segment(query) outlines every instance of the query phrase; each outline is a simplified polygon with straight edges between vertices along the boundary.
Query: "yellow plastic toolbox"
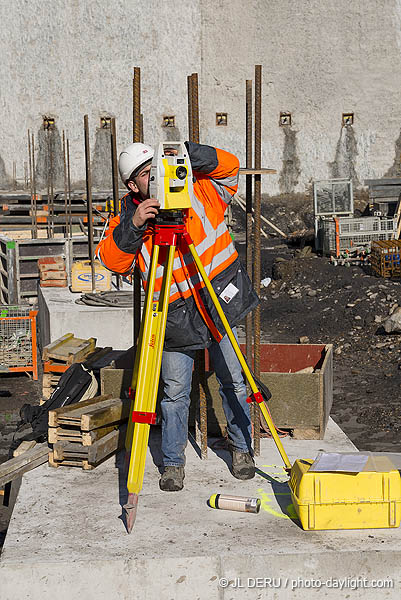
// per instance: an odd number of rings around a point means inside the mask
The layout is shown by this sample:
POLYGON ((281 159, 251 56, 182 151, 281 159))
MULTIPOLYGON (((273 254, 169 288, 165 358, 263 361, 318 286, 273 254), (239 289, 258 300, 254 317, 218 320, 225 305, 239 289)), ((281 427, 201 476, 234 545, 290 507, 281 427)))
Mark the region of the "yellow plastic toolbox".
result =
POLYGON ((356 473, 334 472, 308 472, 314 460, 299 459, 293 464, 289 483, 293 504, 304 530, 354 529, 399 527, 400 523, 401 507, 401 480, 399 472, 387 457, 370 457, 363 471, 356 473))
MULTIPOLYGON (((73 263, 71 273, 71 292, 92 292, 92 282, 90 260, 84 260, 82 261, 77 261, 73 263)), ((96 291, 109 291, 111 288, 111 272, 106 269, 98 260, 94 260, 95 268, 95 285, 96 291)))

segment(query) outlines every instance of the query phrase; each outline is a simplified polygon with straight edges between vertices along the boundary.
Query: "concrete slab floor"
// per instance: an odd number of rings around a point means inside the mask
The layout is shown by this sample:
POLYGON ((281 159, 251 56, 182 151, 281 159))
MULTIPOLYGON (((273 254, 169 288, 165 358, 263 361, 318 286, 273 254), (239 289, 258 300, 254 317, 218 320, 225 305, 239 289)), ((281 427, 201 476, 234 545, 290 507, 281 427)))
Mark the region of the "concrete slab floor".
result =
MULTIPOLYGON (((0 600, 28 599, 69 598, 131 600, 135 598, 171 600, 258 598, 341 598, 399 598, 401 577, 401 529, 327 531, 305 532, 286 513, 291 502, 281 460, 272 440, 263 439, 257 465, 260 470, 254 480, 242 482, 234 479, 228 470, 229 454, 217 444, 209 449, 209 459, 201 461, 192 445, 188 444, 185 487, 181 493, 163 493, 158 488, 160 458, 158 432, 155 428, 149 449, 143 489, 140 495, 137 519, 132 535, 127 535, 120 516, 126 496, 126 483, 118 468, 122 457, 112 458, 91 472, 65 467, 54 469, 44 465, 25 475, 10 524, 0 562, 0 600), (212 493, 220 493, 244 496, 260 496, 263 508, 258 515, 211 509, 205 503, 212 493)), ((351 451, 356 449, 331 419, 324 440, 297 440, 285 438, 283 443, 291 461, 297 458, 313 458, 319 449, 330 451, 351 451)))

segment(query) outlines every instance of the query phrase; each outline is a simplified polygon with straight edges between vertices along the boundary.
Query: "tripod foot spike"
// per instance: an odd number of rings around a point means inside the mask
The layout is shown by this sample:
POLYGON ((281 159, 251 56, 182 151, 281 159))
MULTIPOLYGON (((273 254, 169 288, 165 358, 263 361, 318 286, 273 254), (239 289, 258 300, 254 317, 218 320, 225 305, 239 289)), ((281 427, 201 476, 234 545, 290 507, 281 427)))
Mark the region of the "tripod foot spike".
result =
POLYGON ((123 507, 126 519, 126 524, 127 532, 131 534, 136 518, 138 502, 138 494, 133 493, 129 493, 127 503, 123 507))

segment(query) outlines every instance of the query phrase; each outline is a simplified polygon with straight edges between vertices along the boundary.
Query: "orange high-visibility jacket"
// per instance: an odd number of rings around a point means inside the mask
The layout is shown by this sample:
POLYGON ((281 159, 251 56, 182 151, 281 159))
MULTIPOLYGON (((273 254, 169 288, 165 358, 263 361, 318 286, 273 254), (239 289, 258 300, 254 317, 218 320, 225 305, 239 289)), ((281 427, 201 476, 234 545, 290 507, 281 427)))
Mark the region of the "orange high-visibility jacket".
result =
MULTIPOLYGON (((241 264, 224 220, 224 213, 237 189, 239 164, 237 158, 228 152, 208 146, 186 142, 194 176, 194 196, 191 208, 185 211, 185 225, 231 326, 243 319, 245 315, 257 305, 258 299, 252 288, 246 272, 241 264)), ((212 340, 210 332, 218 339, 214 326, 224 335, 224 329, 189 251, 183 253, 177 247, 174 262, 165 340, 165 350, 206 348, 212 340)), ((122 199, 120 215, 112 219, 105 238, 97 246, 96 255, 107 268, 121 274, 129 273, 137 262, 145 289, 150 267, 153 244, 153 237, 146 224, 141 228, 136 228, 131 220, 141 198, 130 192, 122 199)), ((160 291, 167 249, 161 247, 156 275, 155 297, 160 291)))

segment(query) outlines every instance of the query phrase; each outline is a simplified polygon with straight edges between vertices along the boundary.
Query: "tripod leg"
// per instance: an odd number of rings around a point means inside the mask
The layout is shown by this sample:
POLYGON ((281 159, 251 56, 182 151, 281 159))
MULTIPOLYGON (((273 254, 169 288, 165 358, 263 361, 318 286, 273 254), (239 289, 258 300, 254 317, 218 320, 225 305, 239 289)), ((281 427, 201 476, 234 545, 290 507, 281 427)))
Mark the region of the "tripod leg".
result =
MULTIPOLYGON (((187 239, 188 246, 198 270, 209 293, 227 334, 251 388, 253 394, 260 394, 252 375, 241 351, 218 299, 195 248, 193 243, 189 243, 189 240, 187 239)), ((262 401, 259 405, 263 415, 268 425, 271 434, 276 444, 278 450, 287 468, 291 470, 291 464, 280 440, 268 411, 262 401)))
POLYGON ((148 285, 148 294, 140 349, 137 350, 140 354, 133 412, 131 421, 134 423, 127 483, 128 493, 128 502, 124 507, 127 520, 127 529, 130 534, 135 522, 139 492, 142 488, 150 425, 155 423, 155 413, 165 333, 175 251, 175 246, 170 246, 167 264, 164 268, 162 287, 158 301, 153 301, 156 269, 159 255, 159 246, 155 245, 152 257, 152 261, 148 285))
MULTIPOLYGON (((153 261, 153 254, 148 284, 146 289, 143 316, 141 321, 139 334, 136 342, 134 367, 131 382, 130 392, 132 397, 130 409, 130 414, 131 416, 134 409, 134 394, 137 384, 140 359, 145 323, 147 324, 149 319, 148 315, 150 314, 152 307, 157 265, 159 252, 159 247, 157 247, 157 255, 153 261)), ((128 470, 128 461, 129 455, 132 445, 132 440, 134 425, 132 419, 129 419, 127 429, 125 442, 126 452, 126 470, 128 470)))
POLYGON ((195 427, 196 442, 198 443, 201 451, 201 459, 207 459, 207 402, 205 390, 206 386, 205 355, 205 350, 197 350, 197 354, 195 366, 194 377, 199 394, 199 401, 196 412, 195 427))

